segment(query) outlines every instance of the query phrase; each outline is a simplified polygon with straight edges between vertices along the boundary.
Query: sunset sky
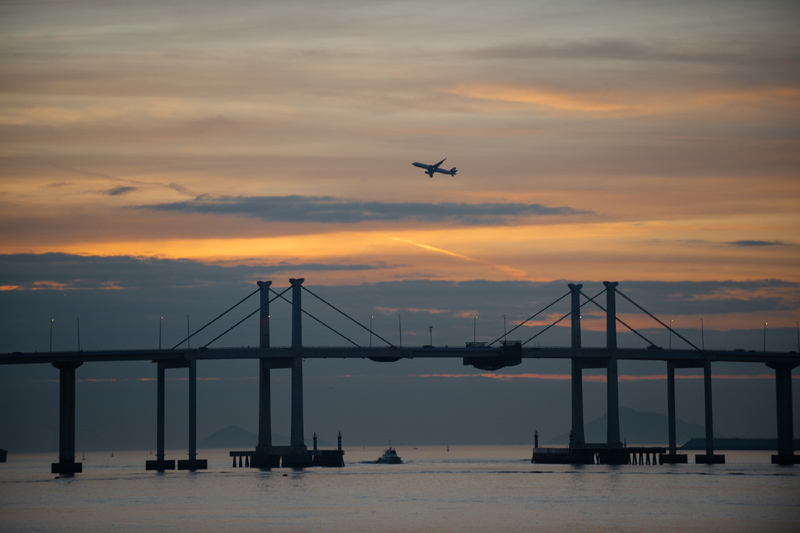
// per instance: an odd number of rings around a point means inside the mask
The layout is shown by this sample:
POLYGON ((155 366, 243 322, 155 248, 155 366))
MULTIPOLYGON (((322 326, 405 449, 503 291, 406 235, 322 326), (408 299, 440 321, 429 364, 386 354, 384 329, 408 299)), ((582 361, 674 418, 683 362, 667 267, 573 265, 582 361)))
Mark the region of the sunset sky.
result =
MULTIPOLYGON (((44 350, 47 320, 58 311, 60 324, 82 315, 85 343, 91 343, 91 314, 135 300, 142 312, 125 323, 151 323, 167 310, 177 316, 199 313, 181 291, 190 287, 219 288, 205 313, 212 316, 254 289, 254 280, 306 277, 306 286, 331 289, 343 303, 352 287, 362 319, 379 313, 393 332, 395 316, 403 312, 410 344, 425 344, 432 319, 443 342, 459 343, 473 335, 471 315, 486 316, 480 341, 502 334, 502 315, 515 324, 565 292, 567 282, 583 282, 599 293, 602 280, 614 280, 654 312, 698 333, 701 318, 720 348, 760 349, 769 329, 771 349, 795 350, 800 307, 800 4, 794 1, 440 1, 134 1, 0 2, 0 290, 6 321, 0 352, 44 350), (444 158, 459 174, 428 177, 411 162, 434 163, 444 158), (62 294, 81 301, 82 306, 36 308, 62 294), (495 288, 503 291, 502 302, 491 300, 495 288)), ((142 335, 97 327, 96 348, 142 346, 142 335)), ((586 328, 602 331, 604 319, 588 315, 586 328)), ((73 349, 65 333, 56 339, 58 349, 73 349)))

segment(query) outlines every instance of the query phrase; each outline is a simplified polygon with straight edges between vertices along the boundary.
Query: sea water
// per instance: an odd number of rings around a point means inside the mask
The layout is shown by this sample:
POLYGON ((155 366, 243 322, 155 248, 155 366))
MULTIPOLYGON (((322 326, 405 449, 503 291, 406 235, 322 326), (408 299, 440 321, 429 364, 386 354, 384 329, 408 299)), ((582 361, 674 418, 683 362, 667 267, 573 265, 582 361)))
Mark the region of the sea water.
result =
MULTIPOLYGON (((657 531, 800 531, 800 466, 772 466, 768 452, 727 452, 725 465, 697 465, 693 463, 678 465, 575 466, 530 464, 531 448, 526 446, 451 446, 449 452, 444 446, 398 447, 404 465, 374 464, 383 451, 378 447, 346 448, 345 468, 268 469, 234 468, 226 450, 201 450, 197 458, 209 460, 207 471, 145 472, 145 461, 154 457, 147 452, 92 452, 75 458, 83 463, 83 473, 61 477, 49 473, 52 454, 10 454, 7 463, 0 465, 0 531, 131 531, 135 530, 244 531, 657 531)), ((168 452, 167 459, 186 459, 186 452, 168 452)))

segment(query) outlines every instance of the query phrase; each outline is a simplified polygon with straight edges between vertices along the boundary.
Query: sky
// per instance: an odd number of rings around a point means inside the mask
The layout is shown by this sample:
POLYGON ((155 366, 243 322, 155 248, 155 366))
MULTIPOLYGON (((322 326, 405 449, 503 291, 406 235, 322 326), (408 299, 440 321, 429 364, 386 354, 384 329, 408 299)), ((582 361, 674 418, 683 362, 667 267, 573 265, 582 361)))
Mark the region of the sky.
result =
MULTIPOLYGON (((795 36, 800 7, 793 1, 677 1, 321 2, 85 1, 0 2, 0 352, 49 350, 51 323, 53 350, 156 347, 159 324, 166 344, 182 341, 187 315, 198 327, 253 291, 259 278, 286 288, 290 277, 303 277, 314 292, 396 340, 401 322, 404 344, 460 344, 473 339, 491 341, 564 294, 568 282, 580 282, 593 296, 610 279, 639 304, 709 348, 788 351, 800 349, 800 202, 800 44, 795 36), (430 178, 411 162, 436 163, 459 172, 430 178)), ((557 362, 533 361, 489 375, 451 361, 394 363, 306 362, 307 434, 315 424, 332 435, 344 426, 357 442, 383 442, 390 432, 408 442, 529 442, 535 424, 541 434, 559 434, 569 427, 569 370, 557 362), (387 420, 368 400, 385 395, 400 408, 387 420), (490 412, 511 403, 521 406, 514 416, 490 412)), ((121 411, 140 433, 154 433, 152 364, 84 365, 78 394, 80 439, 105 424, 109 436, 121 411)), ((761 365, 717 365, 715 428, 727 437, 775 435, 772 371, 761 365)), ((55 425, 56 369, 34 366, 0 368, 2 405, 24 397, 33 408, 20 416, 0 407, 0 435, 19 435, 55 425)), ((206 414, 199 421, 200 438, 230 421, 254 430, 255 366, 207 364, 206 414)), ((666 408, 663 365, 625 363, 620 405, 662 413, 666 408)), ((676 339, 635 310, 620 303, 621 316, 666 347, 676 339)), ((688 376, 682 418, 702 425, 702 385, 688 376)), ((246 345, 258 342, 252 320, 215 345, 246 345)), ((584 317, 587 340, 603 343, 604 318, 598 309, 584 317)), ((603 383, 587 384, 587 415, 602 416, 603 383)), ((560 307, 521 328, 523 341, 568 311, 560 307)), ((304 342, 310 346, 345 342, 309 324, 304 342)), ((288 344, 288 309, 275 319, 274 343, 288 344)), ((555 327, 535 343, 567 345, 567 328, 555 327)), ((288 423, 275 406, 277 429, 288 434, 288 423)), ((621 333, 621 345, 640 346, 638 338, 621 333)), ((800 428, 800 394, 795 393, 795 425, 800 428)))

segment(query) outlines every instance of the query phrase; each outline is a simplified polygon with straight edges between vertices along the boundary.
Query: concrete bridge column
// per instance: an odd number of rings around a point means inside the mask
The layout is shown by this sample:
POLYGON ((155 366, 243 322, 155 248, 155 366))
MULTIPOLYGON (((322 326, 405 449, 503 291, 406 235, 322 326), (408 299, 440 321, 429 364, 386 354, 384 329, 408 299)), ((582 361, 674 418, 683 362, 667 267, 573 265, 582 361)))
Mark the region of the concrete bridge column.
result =
MULTIPOLYGON (((572 368, 571 384, 572 394, 572 432, 574 445, 581 448, 585 443, 583 408, 582 379, 582 368, 579 362, 576 358, 572 358, 571 362, 572 368)), ((572 348, 581 348, 580 296, 581 284, 569 284, 571 295, 571 318, 572 348)))
POLYGON ((675 367, 671 362, 667 362, 667 369, 668 407, 668 423, 669 455, 675 455, 677 451, 676 420, 675 405, 675 367))
POLYGON ((612 447, 621 446, 619 417, 617 346, 616 323, 616 311, 615 298, 617 282, 603 282, 607 290, 607 349, 609 353, 607 371, 607 446, 612 447))
POLYGON ((157 366, 157 456, 156 461, 163 461, 165 454, 165 373, 166 369, 162 363, 158 363, 157 366))
POLYGON ((195 460, 197 455, 196 450, 196 425, 197 419, 196 390, 196 361, 194 358, 190 361, 189 372, 189 445, 188 456, 189 460, 195 460))
POLYGON ((155 470, 161 472, 175 469, 175 460, 165 460, 165 374, 167 368, 173 368, 185 365, 184 363, 157 361, 157 448, 156 460, 146 460, 146 470, 155 470))
POLYGON ((82 463, 75 463, 75 396, 76 392, 75 371, 83 363, 77 362, 51 363, 60 371, 59 400, 59 462, 51 464, 51 473, 66 475, 82 472, 82 463))
POLYGON ((676 418, 675 391, 675 368, 695 367, 698 365, 682 361, 678 362, 672 361, 667 361, 667 388, 668 410, 668 424, 669 446, 667 452, 659 454, 659 462, 662 464, 682 464, 688 462, 688 456, 684 454, 677 454, 677 447, 676 418))
POLYGON ((792 384, 791 371, 796 365, 789 363, 766 364, 775 370, 776 379, 777 423, 777 455, 772 455, 772 464, 800 464, 800 456, 794 454, 793 418, 792 397, 792 384))
POLYGON ((196 359, 192 355, 189 361, 189 431, 188 460, 178 460, 178 470, 190 470, 207 469, 207 460, 203 460, 197 459, 196 444, 196 427, 197 411, 196 388, 196 359))
POLYGON ((710 361, 705 361, 704 366, 705 417, 706 449, 706 455, 699 454, 695 456, 696 463, 701 464, 724 464, 725 460, 725 456, 720 454, 714 455, 713 421, 712 383, 711 366, 710 361))

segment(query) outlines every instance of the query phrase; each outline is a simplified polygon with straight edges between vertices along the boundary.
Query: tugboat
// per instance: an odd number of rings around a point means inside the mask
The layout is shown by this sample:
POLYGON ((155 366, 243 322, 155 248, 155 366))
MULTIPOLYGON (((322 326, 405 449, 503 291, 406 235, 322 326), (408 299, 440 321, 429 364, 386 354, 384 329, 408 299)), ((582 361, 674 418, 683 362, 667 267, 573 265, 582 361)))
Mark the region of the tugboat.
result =
POLYGON ((401 464, 403 463, 402 459, 398 456, 396 451, 391 445, 391 438, 389 441, 389 447, 385 450, 383 455, 376 461, 376 463, 383 464, 401 464))

